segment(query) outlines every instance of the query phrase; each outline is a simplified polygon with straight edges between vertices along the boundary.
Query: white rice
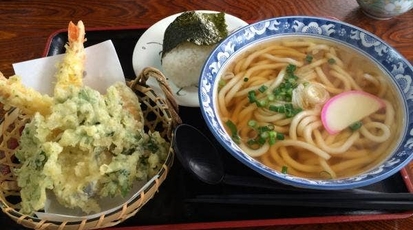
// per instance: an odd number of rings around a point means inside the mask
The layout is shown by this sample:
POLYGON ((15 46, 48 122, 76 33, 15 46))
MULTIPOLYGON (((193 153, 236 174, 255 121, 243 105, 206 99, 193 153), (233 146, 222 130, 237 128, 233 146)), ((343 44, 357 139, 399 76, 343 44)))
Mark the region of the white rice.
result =
POLYGON ((190 86, 197 86, 200 76, 201 70, 207 58, 211 52, 215 45, 207 46, 201 46, 188 42, 186 42, 179 45, 166 54, 162 59, 162 66, 165 76, 171 81, 179 88, 190 86))

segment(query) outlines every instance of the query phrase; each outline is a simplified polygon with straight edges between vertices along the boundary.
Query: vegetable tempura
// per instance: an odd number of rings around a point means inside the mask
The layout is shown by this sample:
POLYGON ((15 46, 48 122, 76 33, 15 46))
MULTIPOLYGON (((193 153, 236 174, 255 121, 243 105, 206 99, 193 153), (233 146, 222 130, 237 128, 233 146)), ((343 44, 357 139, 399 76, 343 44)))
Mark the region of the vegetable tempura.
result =
POLYGON ((61 205, 70 208, 80 208, 87 213, 100 211, 98 200, 103 197, 109 196, 126 195, 136 180, 146 180, 158 172, 168 153, 168 144, 157 132, 145 133, 143 127, 144 119, 138 99, 132 90, 123 83, 119 82, 109 87, 106 94, 102 95, 97 91, 83 85, 82 80, 85 56, 83 44, 85 32, 83 24, 80 20, 77 26, 70 22, 68 32, 69 40, 64 58, 58 67, 56 76, 57 80, 53 97, 45 96, 32 89, 24 87, 17 76, 9 78, 0 78, 0 101, 9 106, 17 107, 24 113, 32 116, 30 123, 26 124, 19 141, 19 146, 15 153, 22 166, 16 171, 18 184, 21 189, 21 212, 29 214, 44 208, 47 197, 48 191, 52 191, 61 205))

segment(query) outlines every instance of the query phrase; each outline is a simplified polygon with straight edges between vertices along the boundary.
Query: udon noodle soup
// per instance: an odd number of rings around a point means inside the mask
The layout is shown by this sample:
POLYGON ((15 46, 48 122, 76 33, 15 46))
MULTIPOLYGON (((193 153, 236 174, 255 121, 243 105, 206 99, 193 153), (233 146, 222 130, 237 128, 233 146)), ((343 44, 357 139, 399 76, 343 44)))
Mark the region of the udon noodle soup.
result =
MULTIPOLYGON (((380 67, 366 58, 363 54, 343 45, 338 45, 327 40, 317 38, 291 36, 287 38, 279 38, 263 42, 239 52, 233 61, 226 65, 221 72, 217 98, 218 111, 222 122, 228 133, 244 152, 267 166, 281 172, 301 177, 319 179, 342 178, 353 176, 372 168, 385 160, 400 140, 403 115, 394 84, 380 67), (333 97, 348 91, 363 92, 378 98, 384 103, 383 107, 355 122, 337 133, 328 132, 321 118, 321 113, 325 104, 333 97)), ((356 113, 359 111, 346 111, 346 113, 356 113)))

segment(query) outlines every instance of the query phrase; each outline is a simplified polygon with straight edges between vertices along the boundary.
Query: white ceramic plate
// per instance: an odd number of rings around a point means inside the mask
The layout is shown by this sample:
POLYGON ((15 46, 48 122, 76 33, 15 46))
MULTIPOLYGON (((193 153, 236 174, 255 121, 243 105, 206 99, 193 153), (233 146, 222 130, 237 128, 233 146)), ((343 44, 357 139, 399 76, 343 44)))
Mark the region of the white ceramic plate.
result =
MULTIPOLYGON (((162 71, 161 60, 161 55, 164 33, 166 29, 181 13, 177 13, 159 21, 150 27, 140 38, 135 46, 132 58, 132 62, 135 74, 138 75, 144 67, 154 67, 162 71)), ((180 106, 199 107, 198 92, 198 88, 194 86, 179 88, 170 81, 168 83, 172 90, 175 96, 175 99, 180 106)), ((232 32, 244 26, 248 25, 248 23, 234 16, 225 13, 225 19, 228 27, 228 31, 232 32)), ((163 95, 163 93, 155 79, 149 78, 147 84, 151 86, 157 95, 163 95)), ((196 12, 209 13, 219 13, 216 11, 200 10, 196 12)))

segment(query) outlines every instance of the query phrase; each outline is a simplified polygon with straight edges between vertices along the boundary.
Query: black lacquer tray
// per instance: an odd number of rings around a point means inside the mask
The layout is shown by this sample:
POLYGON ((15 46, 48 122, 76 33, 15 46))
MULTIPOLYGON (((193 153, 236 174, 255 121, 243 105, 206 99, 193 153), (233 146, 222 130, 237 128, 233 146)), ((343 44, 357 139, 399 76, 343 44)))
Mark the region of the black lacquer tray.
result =
MULTIPOLYGON (((200 195, 216 195, 238 193, 261 193, 260 189, 242 189, 238 187, 223 184, 217 185, 208 185, 198 180, 184 170, 179 161, 176 160, 165 181, 161 186, 158 192, 135 216, 112 228, 117 230, 140 229, 166 229, 170 228, 183 229, 263 226, 278 225, 289 225, 315 223, 325 223, 367 220, 396 219, 406 218, 413 215, 413 211, 394 211, 390 212, 358 209, 303 207, 296 207, 245 205, 187 203, 183 200, 200 195)), ((121 28, 93 28, 87 30, 87 40, 84 46, 88 46, 111 39, 114 44, 126 78, 133 79, 135 74, 132 65, 132 55, 137 41, 147 28, 141 27, 125 27, 121 28)), ((364 188, 368 190, 394 193, 403 192, 412 192, 413 188, 411 176, 413 168, 406 167, 399 173, 383 181, 364 188)), ((184 123, 190 124, 198 128, 219 146, 204 122, 199 108, 181 106, 179 113, 184 123)), ((222 155, 227 173, 233 175, 243 175, 257 177, 262 177, 252 170, 240 163, 222 148, 218 147, 222 155)), ((64 29, 51 34, 43 55, 49 56, 63 53, 65 44, 67 40, 67 33, 64 29)), ((1 228, 12 230, 26 229, 10 220, 5 214, 0 213, 1 228)))

